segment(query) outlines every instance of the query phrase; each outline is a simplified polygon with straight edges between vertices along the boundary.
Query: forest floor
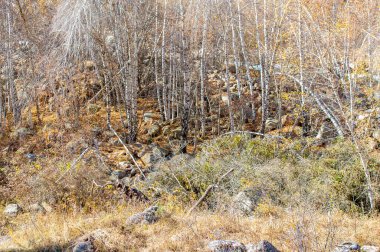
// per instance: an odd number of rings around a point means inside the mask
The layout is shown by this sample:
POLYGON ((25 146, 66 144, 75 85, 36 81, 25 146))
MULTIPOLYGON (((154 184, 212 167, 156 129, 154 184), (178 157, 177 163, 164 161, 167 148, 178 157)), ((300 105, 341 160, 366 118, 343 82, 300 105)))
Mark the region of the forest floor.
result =
MULTIPOLYGON (((81 113, 85 116, 76 119, 72 116, 63 120, 46 107, 41 110, 41 122, 37 123, 36 110, 31 110, 34 128, 29 128, 30 132, 18 132, 18 129, 8 129, 10 134, 3 135, 0 144, 0 171, 4 171, 8 176, 6 184, 1 185, 0 230, 0 251, 71 251, 78 241, 87 236, 93 236, 97 251, 205 251, 209 242, 213 240, 236 240, 245 244, 268 240, 281 251, 332 251, 334 247, 346 241, 353 241, 363 245, 380 245, 380 218, 377 214, 367 215, 358 211, 346 212, 332 209, 327 211, 303 204, 292 207, 277 206, 273 204, 262 204, 251 216, 239 216, 223 211, 212 211, 203 205, 190 214, 186 214, 190 207, 206 188, 206 182, 202 181, 200 187, 191 189, 197 194, 184 204, 168 198, 161 202, 140 203, 132 200, 122 201, 115 200, 116 191, 100 194, 94 200, 92 192, 95 183, 107 182, 108 175, 98 167, 104 166, 114 171, 120 170, 123 162, 134 165, 115 135, 107 129, 106 108, 95 105, 81 113), (128 225, 125 220, 155 203, 159 205, 158 215, 160 220, 152 224, 128 225), (20 203, 25 210, 14 217, 7 216, 3 211, 6 203, 20 203), (53 194, 55 199, 48 204, 48 211, 34 212, 27 210, 29 205, 49 201, 53 194), (99 140, 99 154, 93 148, 87 153, 83 152, 91 146, 94 136, 99 140), (36 154, 36 160, 30 160, 28 154, 36 154), (100 163, 97 153, 103 157, 100 163)), ((176 155, 179 142, 177 135, 180 125, 180 120, 158 123, 160 116, 153 100, 139 100, 139 144, 128 145, 133 155, 139 156, 138 152, 154 143, 176 155), (150 131, 155 125, 159 125, 159 131, 152 135, 150 131), (150 118, 144 119, 145 113, 151 113, 150 118)), ((203 143, 211 142, 214 136, 215 125, 211 125, 203 139, 191 133, 188 150, 191 154, 197 152, 199 156, 210 156, 202 149, 207 149, 203 143)), ((122 135, 124 129, 119 119, 123 112, 112 109, 111 114, 111 122, 119 122, 112 126, 122 135)), ((283 135, 289 132, 300 131, 300 126, 287 126, 267 133, 271 135, 283 135)), ((229 132, 228 120, 226 116, 219 121, 223 132, 229 132)), ((370 157, 375 160, 380 156, 378 148, 373 146, 370 157)), ((202 166, 205 170, 205 177, 209 176, 209 163, 217 165, 212 161, 208 161, 202 166)), ((144 163, 138 158, 138 164, 144 171, 152 165, 144 163)), ((220 161, 229 149, 217 149, 220 161)), ((313 150, 317 154, 325 145, 316 145, 313 150)), ((272 171, 278 175, 285 167, 279 166, 272 171)), ((347 182, 334 173, 335 179, 341 184, 347 182)), ((189 192, 185 182, 177 180, 180 186, 189 192)), ((354 177, 356 173, 349 171, 342 175, 354 177)), ((337 155, 345 155, 343 149, 337 155)), ((325 161, 331 163, 336 161, 330 159, 325 161)), ((236 156, 240 155, 238 150, 236 156)))
POLYGON ((271 241, 280 251, 303 251, 302 248, 306 248, 310 251, 331 251, 338 244, 348 241, 355 241, 361 244, 380 244, 380 217, 351 216, 338 212, 327 214, 319 213, 302 209, 285 211, 278 209, 268 209, 267 213, 259 217, 240 217, 203 211, 194 213, 188 216, 184 213, 162 210, 160 222, 150 225, 127 226, 125 222, 126 218, 136 212, 143 209, 143 205, 130 205, 128 206, 116 206, 112 209, 106 211, 99 208, 98 212, 91 214, 53 212, 40 215, 24 214, 10 220, 8 233, 9 241, 0 242, 0 251, 50 251, 72 248, 79 237, 86 235, 93 234, 96 239, 96 245, 99 251, 205 251, 208 243, 213 240, 236 240, 246 244, 263 240, 271 241))

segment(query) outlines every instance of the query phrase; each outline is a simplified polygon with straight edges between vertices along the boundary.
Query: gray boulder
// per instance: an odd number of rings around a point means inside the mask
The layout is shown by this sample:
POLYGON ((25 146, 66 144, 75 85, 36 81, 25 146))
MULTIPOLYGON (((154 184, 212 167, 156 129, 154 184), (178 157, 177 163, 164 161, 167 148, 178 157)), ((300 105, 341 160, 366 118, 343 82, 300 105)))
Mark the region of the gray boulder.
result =
POLYGON ((278 252, 280 251, 276 248, 269 242, 265 240, 262 241, 261 241, 256 245, 252 244, 248 244, 247 247, 247 252, 278 252))
POLYGON ((138 213, 128 218, 126 222, 127 225, 142 224, 151 224, 155 223, 159 219, 157 215, 158 206, 152 206, 140 213, 138 213))
POLYGON ((270 118, 266 120, 266 129, 269 131, 275 130, 277 128, 278 124, 278 120, 273 118, 270 118))
POLYGON ((377 140, 379 143, 380 141, 380 129, 375 130, 372 134, 373 138, 377 140))
POLYGON ((175 139, 180 139, 181 137, 182 128, 180 127, 178 127, 176 128, 172 130, 171 130, 170 134, 170 138, 175 139))
POLYGON ((25 137, 33 135, 34 133, 33 131, 27 128, 26 128, 23 127, 19 128, 11 134, 12 137, 17 138, 17 137, 23 139, 21 138, 25 138, 25 137))
POLYGON ((342 243, 343 244, 337 246, 333 251, 334 252, 345 252, 356 251, 360 251, 360 247, 357 243, 351 242, 346 242, 342 243))
POLYGON ((254 202, 250 199, 246 193, 246 192, 243 191, 239 193, 233 198, 231 209, 231 213, 239 215, 248 215, 253 211, 254 207, 254 202))
POLYGON ((373 96, 374 100, 379 101, 380 101, 380 89, 379 91, 375 91, 373 94, 373 96))
POLYGON ((45 211, 49 213, 53 211, 53 207, 48 203, 45 201, 44 200, 41 204, 41 205, 44 209, 45 211))
POLYGON ((151 126, 148 131, 148 135, 151 137, 155 137, 159 135, 161 130, 161 127, 159 125, 155 124, 151 126))
POLYGON ((212 241, 207 245, 208 249, 214 252, 246 252, 247 250, 244 244, 241 243, 236 241, 230 240, 214 240, 216 241, 212 241))
POLYGON ((119 162, 117 165, 119 168, 123 170, 129 168, 131 166, 130 162, 126 161, 121 161, 123 162, 119 162))
POLYGON ((73 252, 95 252, 94 246, 92 242, 93 241, 81 241, 83 242, 78 242, 73 249, 73 252))
POLYGON ((11 237, 7 236, 0 236, 0 247, 3 243, 4 244, 8 242, 11 241, 11 237))
POLYGON ((95 69, 96 65, 94 61, 90 61, 88 60, 83 63, 84 68, 88 71, 93 71, 95 69))
POLYGON ((39 203, 35 203, 35 204, 30 205, 28 208, 29 211, 33 213, 46 213, 46 211, 44 207, 39 203))
POLYGON ((146 112, 145 114, 144 112, 143 118, 144 122, 152 122, 153 120, 154 114, 151 112, 146 112))
POLYGON ((87 110, 89 114, 95 114, 101 110, 101 107, 99 105, 95 104, 90 104, 87 106, 87 110))
POLYGON ((15 217, 16 216, 22 211, 22 208, 17 204, 8 204, 5 208, 3 213, 7 216, 15 217))
POLYGON ((142 154, 141 155, 141 159, 144 163, 146 166, 150 166, 154 163, 170 155, 170 150, 165 149, 160 147, 156 145, 152 145, 150 150, 144 150, 142 154))
POLYGON ((230 208, 230 212, 233 214, 245 216, 252 214, 252 213, 261 199, 264 193, 261 189, 257 188, 251 188, 240 192, 232 198, 232 203, 230 208))
POLYGON ((128 176, 128 170, 114 170, 116 171, 112 171, 110 176, 110 180, 113 181, 117 181, 124 178, 124 177, 128 176))
POLYGON ((365 245, 361 247, 361 251, 364 252, 380 252, 380 248, 376 246, 366 245, 365 245))

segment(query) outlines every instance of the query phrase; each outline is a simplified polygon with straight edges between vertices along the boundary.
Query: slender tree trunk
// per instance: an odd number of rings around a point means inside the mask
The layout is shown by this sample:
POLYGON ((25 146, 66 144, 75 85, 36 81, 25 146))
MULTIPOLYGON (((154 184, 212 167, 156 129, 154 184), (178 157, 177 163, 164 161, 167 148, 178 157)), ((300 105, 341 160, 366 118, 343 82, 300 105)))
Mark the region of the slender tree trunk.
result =
POLYGON ((256 35, 256 39, 258 55, 259 60, 260 72, 260 81, 262 101, 261 108, 262 111, 261 116, 262 116, 261 121, 261 133, 263 134, 265 133, 266 115, 266 99, 265 95, 266 91, 265 64, 265 57, 262 53, 261 44, 258 15, 258 10, 255 2, 254 4, 253 2, 255 14, 256 35))
POLYGON ((167 88, 166 63, 166 53, 165 49, 166 45, 166 39, 165 41, 166 35, 166 25, 167 19, 166 21, 167 9, 167 1, 165 0, 164 6, 165 6, 163 21, 162 34, 162 43, 161 48, 162 60, 161 65, 162 63, 162 84, 163 90, 162 88, 163 105, 164 121, 168 120, 169 117, 168 112, 168 105, 167 92, 167 88))
POLYGON ((250 65, 249 67, 247 52, 245 44, 244 35, 241 17, 240 1, 237 1, 238 11, 238 18, 239 34, 243 57, 245 69, 246 71, 246 77, 248 82, 251 100, 252 121, 253 123, 256 119, 256 111, 254 99, 253 81, 250 72, 250 65))
POLYGON ((230 124, 230 128, 231 132, 235 132, 234 119, 232 107, 231 92, 230 83, 229 68, 228 49, 227 39, 228 35, 227 36, 228 31, 225 31, 224 41, 224 45, 225 69, 225 75, 227 91, 227 103, 229 114, 230 124))
POLYGON ((138 76, 139 68, 138 55, 139 51, 138 32, 139 27, 138 22, 138 7, 136 4, 134 7, 134 22, 133 49, 132 60, 131 58, 132 65, 132 69, 131 78, 132 76, 131 85, 131 104, 129 132, 129 139, 128 139, 130 143, 134 143, 137 139, 138 122, 137 113, 137 102, 138 76))
POLYGON ((183 111, 181 121, 181 146, 180 153, 187 153, 187 141, 189 129, 190 109, 190 97, 191 89, 190 91, 191 79, 192 78, 188 79, 187 70, 188 66, 186 64, 186 59, 185 30, 184 9, 183 5, 182 0, 180 0, 180 8, 181 30, 181 67, 183 82, 183 111))
POLYGON ((206 79, 205 75, 206 71, 205 60, 205 54, 207 38, 208 19, 208 15, 209 11, 206 5, 204 12, 204 21, 202 35, 201 59, 200 70, 200 78, 201 82, 200 93, 201 99, 200 97, 201 115, 201 132, 203 138, 205 134, 205 79, 206 79))
POLYGON ((9 91, 10 103, 12 110, 14 122, 15 126, 19 124, 21 120, 21 112, 20 105, 18 100, 17 91, 14 80, 14 72, 12 58, 13 51, 12 50, 12 25, 13 27, 12 21, 13 23, 11 12, 10 3, 9 1, 6 5, 7 25, 8 32, 7 51, 7 77, 8 87, 9 91))
POLYGON ((163 104, 161 96, 161 90, 159 82, 158 65, 158 52, 157 48, 159 40, 158 29, 158 4, 157 0, 156 0, 155 21, 155 37, 154 42, 155 40, 154 47, 154 52, 155 78, 156 93, 157 97, 158 106, 160 111, 161 119, 165 121, 165 117, 163 108, 163 104))
POLYGON ((263 13, 263 25, 264 47, 264 54, 261 56, 263 57, 262 64, 262 70, 264 79, 262 89, 262 121, 261 130, 262 136, 265 132, 266 126, 266 122, 268 118, 269 106, 269 80, 270 82, 269 67, 268 49, 269 45, 268 40, 269 33, 268 35, 267 24, 267 0, 264 0, 263 13))
POLYGON ((308 113, 305 108, 305 94, 304 85, 305 87, 304 80, 304 73, 303 69, 304 67, 303 63, 304 61, 303 40, 302 16, 302 7, 301 0, 298 0, 298 42, 299 64, 299 72, 300 78, 299 76, 301 91, 301 115, 303 119, 302 120, 302 135, 305 137, 309 135, 310 128, 309 123, 309 117, 308 113))

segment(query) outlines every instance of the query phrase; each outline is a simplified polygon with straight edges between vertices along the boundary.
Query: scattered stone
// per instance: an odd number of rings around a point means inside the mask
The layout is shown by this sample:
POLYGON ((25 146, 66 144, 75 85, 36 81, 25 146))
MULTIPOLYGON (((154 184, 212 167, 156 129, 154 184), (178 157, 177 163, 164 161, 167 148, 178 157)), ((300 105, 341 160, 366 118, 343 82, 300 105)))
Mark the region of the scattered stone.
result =
POLYGON ((151 112, 146 112, 145 114, 144 112, 143 118, 144 122, 152 122, 153 120, 154 114, 151 112))
POLYGON ((71 123, 65 123, 64 126, 66 130, 70 130, 74 128, 74 125, 71 123))
POLYGON ((244 191, 243 191, 239 193, 233 198, 231 208, 231 213, 239 215, 249 215, 252 211, 254 208, 254 204, 244 191))
POLYGON ((170 125, 167 125, 163 127, 162 130, 163 135, 166 135, 164 136, 169 135, 170 131, 170 125))
POLYGON ((89 71, 93 71, 95 68, 95 62, 93 61, 85 61, 84 64, 84 68, 89 71))
POLYGON ((169 150, 162 148, 157 145, 152 145, 151 148, 153 149, 144 151, 142 155, 141 156, 141 160, 144 162, 145 166, 150 166, 161 159, 165 158, 169 156, 171 152, 169 150))
POLYGON ((376 130, 372 133, 373 138, 380 142, 380 129, 378 129, 376 130))
POLYGON ((119 168, 123 170, 129 168, 131 166, 130 162, 126 161, 121 161, 123 162, 119 162, 117 165, 119 168))
POLYGON ((14 132, 11 134, 12 137, 25 138, 25 137, 33 135, 34 133, 33 131, 27 128, 22 127, 20 128, 19 128, 14 132))
POLYGON ((103 129, 100 127, 95 127, 91 129, 92 132, 95 137, 98 137, 102 135, 103 129))
POLYGON ((7 236, 0 236, 0 245, 7 242, 11 241, 11 237, 7 236))
POLYGON ((380 248, 376 246, 366 245, 365 245, 361 247, 361 251, 364 252, 380 252, 380 248))
POLYGON ((247 250, 244 244, 240 243, 236 241, 230 240, 216 240, 214 241, 213 241, 208 244, 208 249, 214 252, 246 252, 247 250))
POLYGON ((87 108, 88 112, 91 114, 95 114, 101 110, 101 107, 99 105, 95 104, 89 104, 87 108))
POLYGON ((8 216, 14 217, 18 215, 22 210, 22 208, 17 204, 8 204, 5 208, 3 213, 8 216))
POLYGON ((376 101, 380 101, 380 89, 379 91, 375 91, 373 95, 373 97, 376 101))
POLYGON ((138 213, 128 218, 126 222, 127 225, 142 224, 152 224, 158 221, 159 218, 158 218, 157 214, 158 206, 152 206, 140 213, 138 213))
POLYGON ((360 121, 362 121, 369 117, 369 115, 367 114, 361 114, 357 116, 357 120, 360 121))
POLYGON ((150 129, 148 131, 148 135, 151 137, 155 137, 159 135, 161 130, 160 126, 156 124, 154 125, 152 125, 150 129))
POLYGON ((271 131, 276 129, 278 125, 278 120, 276 119, 269 119, 271 118, 267 119, 266 124, 266 130, 271 131))
POLYGON ((175 129, 171 131, 170 136, 175 139, 180 139, 181 137, 182 128, 180 127, 179 127, 175 128, 175 129))
POLYGON ((112 181, 116 181, 122 179, 128 175, 128 170, 115 170, 114 172, 113 170, 110 176, 110 180, 112 181))
POLYGON ((41 205, 44 209, 45 211, 49 213, 53 211, 53 207, 48 203, 44 201, 44 202, 41 203, 41 205))
POLYGON ((31 153, 27 153, 26 155, 25 153, 25 157, 31 162, 35 162, 37 160, 37 156, 35 154, 31 153))
POLYGON ((269 242, 265 240, 261 240, 257 245, 252 244, 248 244, 247 247, 247 252, 278 252, 280 251, 276 248, 269 242))
POLYGON ((46 211, 43 206, 39 203, 35 203, 35 204, 30 205, 28 208, 29 211, 35 213, 45 213, 46 211))
POLYGON ((73 252, 95 252, 94 246, 92 241, 84 241, 82 242, 78 242, 73 249, 73 252))
POLYGON ((342 244, 337 246, 334 250, 333 252, 345 252, 356 251, 360 251, 360 247, 357 243, 351 242, 346 242, 342 244))

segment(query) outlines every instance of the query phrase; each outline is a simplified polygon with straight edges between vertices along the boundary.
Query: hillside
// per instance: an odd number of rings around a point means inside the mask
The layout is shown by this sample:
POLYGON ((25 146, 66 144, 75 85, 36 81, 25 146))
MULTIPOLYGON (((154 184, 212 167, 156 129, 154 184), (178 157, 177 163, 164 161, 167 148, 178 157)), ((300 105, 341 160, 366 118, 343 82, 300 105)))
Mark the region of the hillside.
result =
POLYGON ((241 251, 380 251, 380 13, 377 1, 332 1, 222 0, 210 1, 192 0, 170 1, 67 0, 63 1, 0 0, 0 192, 0 251, 214 251, 218 252, 241 251))

